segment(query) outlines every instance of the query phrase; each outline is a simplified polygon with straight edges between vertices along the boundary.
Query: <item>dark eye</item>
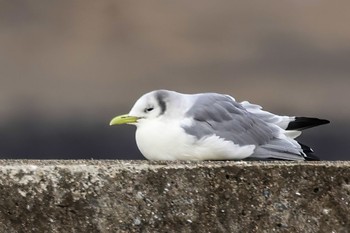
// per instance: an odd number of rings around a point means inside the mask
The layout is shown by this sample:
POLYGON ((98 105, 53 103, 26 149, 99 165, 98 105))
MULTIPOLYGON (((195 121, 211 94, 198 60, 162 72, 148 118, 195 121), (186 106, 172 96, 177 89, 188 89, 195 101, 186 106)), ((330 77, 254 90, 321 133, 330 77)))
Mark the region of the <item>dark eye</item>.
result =
POLYGON ((149 107, 145 109, 145 111, 146 113, 151 111, 155 108, 153 107, 149 107))

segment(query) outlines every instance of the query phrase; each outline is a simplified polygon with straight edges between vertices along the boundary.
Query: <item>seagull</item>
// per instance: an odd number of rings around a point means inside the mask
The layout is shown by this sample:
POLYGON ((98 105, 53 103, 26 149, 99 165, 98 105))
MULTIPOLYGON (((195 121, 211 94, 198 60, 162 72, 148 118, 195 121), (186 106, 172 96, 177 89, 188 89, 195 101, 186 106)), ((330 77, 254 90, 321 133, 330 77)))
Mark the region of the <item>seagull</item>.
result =
POLYGON ((232 96, 215 93, 184 94, 167 90, 156 90, 145 94, 138 99, 128 114, 117 116, 111 120, 110 125, 130 124, 137 127, 135 136, 137 145, 144 157, 150 160, 291 160, 319 160, 311 148, 298 142, 294 139, 300 135, 302 130, 329 123, 328 120, 307 117, 281 116, 263 110, 261 106, 247 102, 249 101, 237 102, 232 96))

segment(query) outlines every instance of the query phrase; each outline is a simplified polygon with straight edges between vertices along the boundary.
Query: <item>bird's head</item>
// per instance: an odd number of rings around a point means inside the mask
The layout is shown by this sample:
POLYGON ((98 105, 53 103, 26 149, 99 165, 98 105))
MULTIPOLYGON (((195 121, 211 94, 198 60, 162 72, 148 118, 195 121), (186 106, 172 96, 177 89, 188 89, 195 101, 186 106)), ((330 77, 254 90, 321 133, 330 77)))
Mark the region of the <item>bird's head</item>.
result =
POLYGON ((171 92, 164 90, 156 90, 158 91, 153 91, 146 94, 139 98, 134 105, 131 110, 128 114, 122 115, 116 117, 111 120, 110 125, 129 124, 137 125, 145 121, 155 119, 164 115, 167 110, 168 104, 168 99, 171 92))

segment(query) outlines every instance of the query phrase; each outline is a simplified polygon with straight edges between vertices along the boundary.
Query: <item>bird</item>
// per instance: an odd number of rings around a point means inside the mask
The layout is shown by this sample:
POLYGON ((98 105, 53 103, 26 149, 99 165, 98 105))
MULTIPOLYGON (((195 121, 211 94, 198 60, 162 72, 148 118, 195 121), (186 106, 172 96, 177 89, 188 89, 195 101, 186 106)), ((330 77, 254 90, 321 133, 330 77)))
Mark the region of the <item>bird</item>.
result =
POLYGON ((185 94, 168 90, 154 90, 143 95, 136 101, 129 113, 117 116, 110 121, 110 125, 130 124, 136 126, 135 138, 137 146, 145 158, 149 160, 258 160, 286 160, 290 161, 311 160, 320 160, 314 153, 312 149, 296 140, 302 130, 329 123, 328 120, 310 117, 282 116, 266 111, 260 106, 247 101, 239 102, 229 95, 214 93, 185 94))

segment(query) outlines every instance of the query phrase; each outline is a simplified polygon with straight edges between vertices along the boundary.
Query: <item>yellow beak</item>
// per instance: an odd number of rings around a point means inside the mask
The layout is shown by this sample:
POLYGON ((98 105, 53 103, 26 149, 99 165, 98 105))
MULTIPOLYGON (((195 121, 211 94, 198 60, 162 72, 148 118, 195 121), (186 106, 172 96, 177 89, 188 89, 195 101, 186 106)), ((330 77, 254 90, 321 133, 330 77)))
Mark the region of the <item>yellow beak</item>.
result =
POLYGON ((134 116, 130 116, 126 114, 125 115, 121 115, 116 117, 111 120, 110 125, 118 125, 123 124, 136 123, 139 118, 134 116))

